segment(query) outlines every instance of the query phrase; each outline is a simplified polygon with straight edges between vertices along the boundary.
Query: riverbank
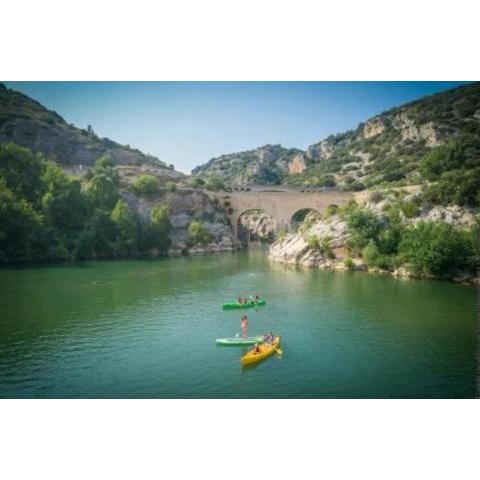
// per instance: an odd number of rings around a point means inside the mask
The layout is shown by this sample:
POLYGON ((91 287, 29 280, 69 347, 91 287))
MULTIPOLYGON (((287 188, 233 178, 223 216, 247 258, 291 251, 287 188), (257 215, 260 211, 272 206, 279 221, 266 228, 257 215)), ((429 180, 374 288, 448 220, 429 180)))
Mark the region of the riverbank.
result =
POLYGON ((269 251, 269 259, 274 262, 293 264, 325 270, 356 270, 373 273, 421 279, 440 279, 479 285, 480 281, 475 264, 479 256, 477 239, 479 222, 474 211, 460 206, 423 206, 415 194, 398 195, 392 192, 379 195, 361 205, 353 204, 342 209, 332 209, 321 215, 315 212, 309 213, 294 232, 281 232, 277 241, 272 244, 269 251))

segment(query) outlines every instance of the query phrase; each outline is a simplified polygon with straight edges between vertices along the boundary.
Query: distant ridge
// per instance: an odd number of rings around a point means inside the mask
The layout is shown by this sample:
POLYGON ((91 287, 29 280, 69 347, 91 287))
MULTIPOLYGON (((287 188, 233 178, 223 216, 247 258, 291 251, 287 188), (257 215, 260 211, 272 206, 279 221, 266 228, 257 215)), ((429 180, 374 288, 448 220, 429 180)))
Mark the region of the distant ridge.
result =
POLYGON ((356 129, 328 137, 311 145, 305 151, 284 148, 279 145, 268 145, 253 150, 219 156, 192 170, 192 174, 204 177, 217 176, 226 183, 288 184, 293 185, 336 186, 349 190, 360 190, 380 185, 405 185, 418 183, 420 179, 419 168, 420 160, 432 149, 460 138, 468 144, 467 155, 475 156, 480 150, 480 83, 476 82, 428 96, 379 114, 358 125, 356 129))

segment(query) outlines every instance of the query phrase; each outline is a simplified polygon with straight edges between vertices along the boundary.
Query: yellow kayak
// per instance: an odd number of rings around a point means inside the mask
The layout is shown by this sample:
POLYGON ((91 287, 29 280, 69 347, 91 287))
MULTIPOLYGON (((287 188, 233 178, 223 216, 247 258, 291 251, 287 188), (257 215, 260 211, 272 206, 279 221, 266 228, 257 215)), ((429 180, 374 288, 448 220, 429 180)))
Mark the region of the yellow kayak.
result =
POLYGON ((280 341, 281 337, 277 336, 274 341, 272 345, 265 343, 259 346, 260 351, 257 353, 255 353, 255 348, 246 353, 241 359, 242 366, 250 365, 259 362, 272 355, 280 345, 280 341))

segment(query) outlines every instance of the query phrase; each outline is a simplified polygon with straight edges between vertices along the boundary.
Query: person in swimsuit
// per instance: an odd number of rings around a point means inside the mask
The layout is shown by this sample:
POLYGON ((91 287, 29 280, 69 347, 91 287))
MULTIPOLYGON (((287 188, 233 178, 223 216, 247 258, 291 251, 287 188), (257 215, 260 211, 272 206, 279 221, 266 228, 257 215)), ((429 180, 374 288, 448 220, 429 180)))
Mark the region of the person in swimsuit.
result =
POLYGON ((248 318, 246 314, 245 313, 242 317, 241 322, 242 335, 244 338, 247 337, 248 327, 248 318))

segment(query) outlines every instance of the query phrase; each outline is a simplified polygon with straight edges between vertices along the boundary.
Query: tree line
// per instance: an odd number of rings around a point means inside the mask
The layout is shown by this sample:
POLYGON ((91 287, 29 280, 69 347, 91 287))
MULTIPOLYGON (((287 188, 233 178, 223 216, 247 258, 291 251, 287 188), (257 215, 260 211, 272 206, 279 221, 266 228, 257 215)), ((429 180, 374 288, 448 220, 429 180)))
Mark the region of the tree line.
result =
POLYGON ((171 224, 167 208, 159 205, 151 210, 150 218, 144 219, 126 203, 121 194, 119 175, 110 156, 102 156, 88 172, 84 180, 69 176, 55 163, 47 160, 40 154, 14 144, 0 144, 0 262, 68 260, 92 258, 115 258, 132 256, 154 251, 165 255, 170 245, 171 224))

